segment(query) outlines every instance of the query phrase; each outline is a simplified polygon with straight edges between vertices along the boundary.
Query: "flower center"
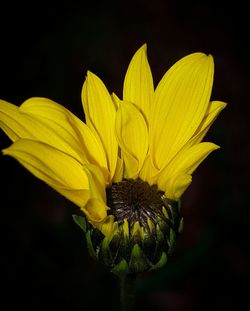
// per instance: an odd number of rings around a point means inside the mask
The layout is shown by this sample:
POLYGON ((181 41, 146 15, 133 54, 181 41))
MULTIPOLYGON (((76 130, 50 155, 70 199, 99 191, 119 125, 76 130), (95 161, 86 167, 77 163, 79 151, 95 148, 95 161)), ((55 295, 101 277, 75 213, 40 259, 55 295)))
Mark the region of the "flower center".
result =
POLYGON ((107 205, 111 208, 108 212, 109 215, 113 215, 118 224, 120 225, 124 222, 125 218, 128 222, 131 231, 136 222, 140 222, 138 223, 147 230, 149 230, 149 226, 148 222, 149 218, 155 227, 160 219, 166 219, 162 211, 162 207, 164 206, 163 200, 164 192, 159 190, 155 184, 151 186, 146 182, 139 179, 134 180, 132 179, 125 179, 117 183, 113 183, 111 187, 106 189, 107 199, 107 205))

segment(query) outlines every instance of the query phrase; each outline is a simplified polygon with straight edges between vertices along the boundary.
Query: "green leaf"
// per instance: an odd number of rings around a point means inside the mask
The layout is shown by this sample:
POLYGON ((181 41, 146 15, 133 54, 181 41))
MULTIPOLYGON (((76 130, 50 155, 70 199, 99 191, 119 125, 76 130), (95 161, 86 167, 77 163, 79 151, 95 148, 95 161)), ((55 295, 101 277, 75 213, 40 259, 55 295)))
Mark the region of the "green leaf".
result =
POLYGON ((84 217, 77 215, 73 214, 72 217, 75 223, 82 229, 85 234, 87 230, 87 226, 86 222, 85 217, 84 217))

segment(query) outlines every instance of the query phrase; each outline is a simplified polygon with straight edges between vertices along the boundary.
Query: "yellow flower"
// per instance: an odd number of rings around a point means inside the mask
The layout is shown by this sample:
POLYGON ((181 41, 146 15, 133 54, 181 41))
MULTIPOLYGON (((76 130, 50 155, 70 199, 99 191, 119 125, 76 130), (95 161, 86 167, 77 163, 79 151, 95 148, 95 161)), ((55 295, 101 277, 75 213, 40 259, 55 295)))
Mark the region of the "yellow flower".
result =
POLYGON ((220 147, 210 142, 201 142, 213 122, 226 104, 219 101, 210 101, 214 70, 213 58, 202 53, 193 53, 181 59, 168 70, 155 89, 151 72, 146 53, 146 44, 135 53, 130 63, 124 81, 122 101, 114 94, 110 95, 104 84, 95 74, 88 72, 82 91, 82 101, 86 119, 86 124, 62 106, 46 98, 30 98, 19 107, 5 101, 0 100, 0 126, 14 143, 8 148, 3 150, 4 154, 15 158, 32 173, 78 206, 86 216, 89 223, 110 240, 121 227, 127 236, 131 237, 139 233, 143 239, 144 232, 153 231, 157 226, 157 216, 168 218, 167 204, 178 200, 191 182, 191 175, 197 167, 211 152, 220 147), (163 201, 167 202, 163 208, 163 201))

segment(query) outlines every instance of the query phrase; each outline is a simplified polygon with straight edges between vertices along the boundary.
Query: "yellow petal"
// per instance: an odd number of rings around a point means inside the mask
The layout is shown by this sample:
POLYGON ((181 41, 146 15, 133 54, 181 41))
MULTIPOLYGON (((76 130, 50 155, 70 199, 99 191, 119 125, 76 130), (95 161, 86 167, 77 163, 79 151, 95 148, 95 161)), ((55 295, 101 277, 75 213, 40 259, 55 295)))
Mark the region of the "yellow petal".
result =
POLYGON ((212 151, 216 150, 220 147, 219 146, 213 143, 208 142, 204 142, 195 145, 190 148, 189 149, 182 152, 177 156, 169 166, 169 169, 174 172, 180 171, 184 171, 188 173, 188 174, 192 174, 194 171, 198 166, 212 151))
POLYGON ((183 58, 170 68, 164 76, 157 87, 155 93, 150 134, 150 146, 151 154, 154 156, 153 161, 157 168, 162 169, 177 153, 188 140, 193 136, 203 119, 207 110, 211 93, 213 80, 213 72, 214 66, 212 57, 201 53, 195 53, 183 58))
POLYGON ((106 205, 102 200, 94 198, 91 198, 87 203, 86 205, 81 208, 83 212, 87 215, 88 219, 92 222, 100 222, 104 220, 107 216, 107 209, 108 209, 106 205))
POLYGON ((106 183, 105 176, 100 168, 94 165, 89 164, 85 164, 84 167, 85 171, 88 176, 89 184, 90 197, 93 198, 101 200, 105 202, 106 202, 106 183))
POLYGON ((159 170, 155 168, 154 163, 153 165, 152 159, 149 153, 146 157, 140 172, 139 175, 139 176, 142 180, 146 181, 151 185, 155 183, 158 175, 159 170))
POLYGON ((115 173, 113 177, 113 182, 119 182, 123 179, 124 171, 124 162, 119 156, 117 159, 117 164, 115 173))
MULTIPOLYGON (((203 147, 204 146, 199 144, 202 140, 206 134, 212 124, 217 117, 220 112, 226 107, 226 104, 222 102, 218 101, 214 101, 210 102, 208 110, 202 122, 194 135, 183 147, 179 152, 175 158, 170 163, 166 168, 166 170, 170 176, 171 172, 170 169, 173 168, 178 161, 183 161, 179 158, 181 157, 185 157, 188 153, 190 154, 199 148, 204 148, 204 153, 207 150, 203 147), (193 145, 197 145, 194 149, 190 149, 193 145)), ((210 148, 210 142, 207 146, 206 144, 204 145, 209 147, 207 148, 210 148)), ((155 176, 154 177, 154 181, 157 177, 157 172, 155 176)), ((214 147, 217 145, 212 145, 215 149, 219 147, 214 147)))
POLYGON ((147 58, 147 54, 146 50, 148 50, 145 43, 135 54, 132 59, 130 63, 125 77, 123 91, 123 100, 131 102, 135 104, 140 111, 144 115, 147 125, 149 120, 150 114, 150 108, 152 104, 154 89, 153 80, 151 70, 147 58))
POLYGON ((84 205, 89 198, 89 182, 88 177, 84 170, 82 165, 78 161, 66 154, 44 143, 27 139, 18 140, 8 148, 3 150, 3 153, 13 157, 17 160, 34 175, 45 182, 80 207, 84 205))
POLYGON ((11 115, 13 115, 17 114, 18 107, 7 102, 2 100, 0 100, 0 127, 7 135, 12 141, 14 141, 20 138, 12 128, 12 124, 14 124, 14 126, 18 126, 18 124, 16 125, 15 119, 10 118, 11 115), (6 118, 8 120, 9 118, 9 122, 6 122, 6 118))
POLYGON ((167 196, 169 195, 168 192, 174 193, 173 185, 179 188, 178 181, 180 179, 181 188, 183 188, 183 183, 188 185, 189 181, 189 177, 202 161, 213 151, 220 147, 212 143, 204 142, 193 146, 191 148, 180 151, 177 155, 171 162, 171 163, 162 170, 159 174, 157 183, 159 188, 160 189, 166 192, 167 196), (173 189, 171 191, 168 189, 173 189))
POLYGON ((118 150, 118 145, 116 140, 114 131, 116 110, 115 106, 111 97, 102 81, 98 77, 92 73, 88 71, 87 77, 84 83, 82 91, 82 100, 84 108, 86 119, 87 124, 95 135, 98 135, 103 145, 106 155, 108 166, 110 173, 110 178, 111 180, 115 172, 118 150))
POLYGON ((91 164, 86 164, 84 167, 86 173, 88 177, 89 185, 89 199, 86 205, 82 206, 82 210, 92 222, 98 222, 102 221, 107 215, 107 210, 108 208, 106 204, 106 181, 102 171, 99 167, 91 164))
POLYGON ((123 101, 120 104, 119 108, 117 112, 115 128, 118 142, 121 149, 121 153, 124 160, 125 166, 125 178, 136 178, 142 166, 147 153, 148 147, 148 133, 146 124, 144 119, 142 115, 136 107, 131 103, 123 101))
POLYGON ((111 97, 115 106, 115 109, 118 110, 120 103, 121 100, 120 99, 114 92, 111 94, 111 97))
MULTIPOLYGON (((70 145, 71 143, 73 149, 77 150, 78 154, 87 158, 89 162, 104 168, 107 168, 106 163, 106 159, 104 151, 100 141, 98 141, 94 135, 84 122, 83 122, 66 108, 46 98, 31 98, 23 103, 20 108, 21 112, 31 115, 44 123, 49 129, 51 126, 51 132, 58 133, 59 138, 70 145)), ((51 139, 48 143, 52 145, 55 144, 55 140, 51 139)))
MULTIPOLYGON (((78 189, 72 189, 66 188, 56 185, 50 184, 49 186, 66 198, 72 202, 81 209, 88 202, 89 198, 89 189, 82 189, 76 190, 78 189)), ((27 165, 23 165, 30 171, 32 170, 28 168, 28 162, 27 165)))
POLYGON ((210 127, 216 119, 221 111, 225 108, 227 104, 223 102, 219 101, 211 101, 209 105, 208 110, 204 118, 199 127, 196 131, 193 137, 191 138, 190 143, 188 141, 187 145, 191 146, 191 145, 196 144, 202 141, 202 140, 208 131, 210 127))
POLYGON ((177 176, 169 181, 168 185, 167 186, 167 191, 166 193, 168 198, 174 200, 178 200, 191 183, 192 181, 192 176, 188 174, 184 174, 177 176))
POLYGON ((41 141, 50 145, 74 157, 82 163, 89 161, 104 168, 106 162, 104 151, 101 145, 86 125, 68 110, 62 106, 46 98, 30 98, 19 107, 3 101, 0 101, 0 125, 9 137, 14 141, 20 138, 26 138, 41 141))

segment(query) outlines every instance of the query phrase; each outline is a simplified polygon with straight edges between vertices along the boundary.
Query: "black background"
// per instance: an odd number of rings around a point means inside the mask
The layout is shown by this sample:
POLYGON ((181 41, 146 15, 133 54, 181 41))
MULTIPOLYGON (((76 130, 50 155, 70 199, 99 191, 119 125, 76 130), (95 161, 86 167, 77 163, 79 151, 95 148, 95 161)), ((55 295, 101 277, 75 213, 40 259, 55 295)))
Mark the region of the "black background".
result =
MULTIPOLYGON (((178 242, 176 252, 165 267, 161 271, 140 277, 137 282, 137 307, 153 311, 222 310, 237 310, 248 304, 249 278, 249 193, 249 71, 249 20, 248 11, 241 1, 128 1, 124 2, 113 1, 103 2, 66 2, 55 5, 42 2, 27 4, 22 1, 18 4, 9 2, 1 8, 0 31, 0 98, 19 105, 26 99, 33 96, 49 97, 67 107, 79 117, 83 119, 80 93, 87 69, 93 71, 104 81, 110 92, 115 91, 118 95, 122 95, 122 85, 127 66, 134 52, 144 43, 148 43, 148 56, 156 85, 167 69, 176 61, 189 53, 199 51, 212 54, 215 61, 215 75, 212 99, 226 101, 228 105, 213 126, 207 138, 221 146, 220 150, 213 153, 194 174, 193 183, 183 196, 182 208, 185 219, 185 230, 178 242)), ((89 257, 83 235, 70 216, 76 211, 75 206, 34 177, 11 158, 0 156, 1 180, 1 263, 0 270, 1 294, 0 303, 7 311, 15 307, 34 310, 47 309, 89 310, 99 307, 111 310, 119 310, 119 285, 115 276, 106 271, 89 257)), ((7 147, 11 143, 1 131, 0 136, 0 149, 7 147)))

